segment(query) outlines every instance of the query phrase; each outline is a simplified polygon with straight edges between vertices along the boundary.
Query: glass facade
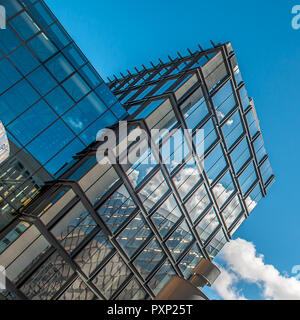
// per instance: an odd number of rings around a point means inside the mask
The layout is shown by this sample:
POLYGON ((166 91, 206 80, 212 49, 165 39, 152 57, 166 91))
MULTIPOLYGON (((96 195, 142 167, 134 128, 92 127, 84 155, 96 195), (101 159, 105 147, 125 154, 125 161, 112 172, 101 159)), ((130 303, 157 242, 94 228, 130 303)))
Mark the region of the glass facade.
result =
POLYGON ((1 176, 0 205, 1 210, 0 219, 0 226, 1 230, 14 219, 14 212, 33 198, 38 194, 45 181, 51 180, 62 173, 61 169, 69 162, 76 153, 81 151, 94 141, 99 130, 115 123, 126 116, 126 111, 121 105, 98 74, 43 1, 33 1, 5 0, 0 3, 6 8, 7 16, 7 26, 5 30, 1 30, 0 45, 0 119, 4 124, 10 144, 10 158, 1 164, 0 171, 1 176))
MULTIPOLYGON (((54 180, 39 192, 39 185, 31 174, 28 189, 35 187, 37 195, 31 202, 23 204, 24 210, 16 221, 15 227, 7 230, 1 242, 0 264, 5 266, 10 287, 3 294, 7 299, 80 300, 108 299, 117 300, 154 298, 174 274, 189 280, 193 269, 202 259, 213 260, 267 192, 274 178, 261 134, 253 101, 248 96, 230 43, 171 60, 109 82, 106 86, 66 34, 61 35, 62 28, 42 2, 16 1, 9 28, 14 36, 1 52, 16 72, 11 74, 13 88, 19 84, 35 92, 25 97, 31 104, 20 109, 14 118, 8 113, 3 120, 10 138, 16 146, 16 154, 30 154, 40 172, 40 181, 54 180), (131 134, 145 128, 148 135, 151 129, 164 129, 163 134, 154 137, 132 165, 120 163, 109 164, 105 155, 98 162, 95 156, 101 141, 94 142, 96 131, 126 116, 131 134), (17 68, 10 58, 10 54, 23 47, 37 60, 17 68), (37 114, 40 120, 28 130, 28 120, 22 118, 37 114), (68 158, 77 153, 77 157, 55 175, 68 158), (28 24, 33 14, 37 27, 19 27, 28 24), (52 151, 38 152, 43 147, 52 151)), ((136 152, 134 141, 130 147, 130 153, 136 152)), ((4 94, 11 90, 3 84, 4 94)))

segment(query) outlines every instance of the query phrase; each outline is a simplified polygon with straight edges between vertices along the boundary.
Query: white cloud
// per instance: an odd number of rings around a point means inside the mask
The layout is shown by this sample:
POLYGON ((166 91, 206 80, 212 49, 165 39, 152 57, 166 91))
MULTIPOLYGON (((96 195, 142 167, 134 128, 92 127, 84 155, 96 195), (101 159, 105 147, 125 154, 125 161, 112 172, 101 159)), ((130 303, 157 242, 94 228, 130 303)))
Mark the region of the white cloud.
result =
POLYGON ((222 299, 227 300, 246 300, 246 299, 238 290, 236 286, 236 285, 239 281, 239 278, 233 273, 226 270, 222 268, 220 268, 221 272, 221 274, 214 284, 213 287, 216 292, 222 299))
POLYGON ((276 300, 300 300, 300 281, 293 277, 289 277, 280 273, 273 265, 265 264, 263 255, 257 253, 256 249, 253 243, 247 241, 242 239, 236 239, 227 244, 220 253, 220 258, 227 264, 228 270, 222 273, 213 286, 215 290, 222 299, 227 300, 245 298, 237 289, 238 281, 244 281, 256 284, 261 291, 262 297, 265 299, 276 300))

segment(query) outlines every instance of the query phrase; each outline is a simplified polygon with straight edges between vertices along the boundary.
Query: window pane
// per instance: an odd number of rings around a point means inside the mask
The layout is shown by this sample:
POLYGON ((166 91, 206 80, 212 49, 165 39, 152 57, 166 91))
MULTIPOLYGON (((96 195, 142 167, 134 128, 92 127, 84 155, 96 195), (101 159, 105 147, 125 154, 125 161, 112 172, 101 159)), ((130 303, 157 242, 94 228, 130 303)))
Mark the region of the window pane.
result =
POLYGON ((75 101, 79 101, 83 96, 87 95, 90 90, 91 90, 79 74, 76 74, 74 75, 63 83, 63 86, 66 90, 71 96, 75 101))
POLYGON ((215 129, 214 125, 212 121, 213 120, 209 120, 201 129, 199 129, 193 139, 196 146, 197 153, 200 158, 201 159, 211 146, 212 144, 216 142, 218 138, 215 129))
POLYGON ((233 182, 232 177, 229 171, 224 175, 224 176, 218 183, 214 188, 213 191, 215 195, 218 206, 221 208, 231 196, 234 192, 235 191, 235 187, 233 182))
POLYGON ((7 127, 13 132, 15 137, 24 145, 25 145, 36 136, 43 130, 58 118, 56 115, 51 109, 44 101, 40 101, 23 114, 7 127))
POLYGON ((38 57, 42 62, 46 60, 56 53, 57 49, 51 41, 44 33, 38 35, 28 42, 28 45, 30 48, 38 57))
POLYGON ((247 91, 244 85, 240 90, 239 92, 242 103, 242 106, 245 111, 250 104, 250 101, 249 100, 247 91))
POLYGON ((229 81, 214 95, 212 99, 215 107, 217 111, 217 114, 219 119, 223 119, 236 105, 235 96, 234 98, 231 82, 229 81))
POLYGON ((145 300, 147 296, 146 292, 144 290, 141 285, 140 285, 136 279, 134 279, 130 281, 130 282, 122 291, 120 295, 118 296, 116 300, 145 300))
POLYGON ((21 41, 18 38, 9 27, 8 25, 7 28, 3 30, 1 30, 0 45, 0 49, 4 52, 2 53, 7 54, 9 53, 15 49, 20 45, 21 45, 21 41))
POLYGON ((244 130, 241 121, 240 115, 238 111, 222 126, 222 130, 227 146, 229 150, 234 144, 241 136, 244 132, 244 130))
POLYGON ((251 137, 253 138, 258 131, 259 131, 257 123, 255 119, 255 117, 253 112, 252 109, 249 113, 248 112, 246 117, 247 119, 248 125, 250 132, 251 137))
POLYGON ((70 301, 68 300, 81 301, 94 300, 96 297, 92 291, 85 285, 84 281, 79 278, 64 292, 64 294, 58 299, 61 300, 65 300, 70 301))
POLYGON ((23 9, 21 5, 19 4, 17 0, 1 0, 1 4, 5 7, 6 11, 7 18, 9 18, 17 13, 23 9))
POLYGON ((189 279, 191 276, 194 269, 201 260, 202 260, 203 256, 197 244, 195 244, 192 248, 180 263, 179 266, 184 275, 185 280, 186 279, 189 279))
POLYGON ((241 175, 239 178, 239 181, 243 194, 246 194, 248 191, 253 185, 257 180, 257 176, 253 162, 251 162, 251 163, 247 168, 241 175))
POLYGON ((172 136, 165 141, 167 139, 163 138, 164 142, 161 148, 161 152, 164 162, 164 163, 167 167, 170 173, 172 173, 177 166, 183 163, 184 160, 190 152, 190 150, 187 144, 186 139, 183 132, 181 128, 178 129, 170 131, 172 132, 172 136))
POLYGON ((220 225, 219 221, 217 217, 214 209, 212 208, 204 217, 197 226, 196 229, 197 232, 202 242, 205 243, 211 235, 220 225))
POLYGON ((160 207, 153 215, 151 218, 154 224, 163 238, 167 235, 174 226, 179 220, 182 216, 181 212, 173 195, 171 195, 160 207))
POLYGON ((42 66, 36 70, 28 76, 28 80, 30 81, 34 88, 38 90, 41 95, 45 95, 50 91, 56 86, 57 86, 57 82, 55 80, 46 69, 42 66))
POLYGON ((32 37, 37 33, 40 31, 39 27, 35 24, 29 15, 25 12, 23 12, 10 21, 10 23, 23 40, 27 40, 32 37))
POLYGON ((35 18, 35 19, 42 28, 46 28, 49 25, 55 21, 55 18, 51 13, 46 7, 43 2, 39 2, 37 3, 28 9, 28 10, 35 18))
POLYGON ((79 68, 87 62, 87 60, 80 51, 77 46, 73 43, 72 43, 66 47, 63 51, 64 54, 77 70, 79 68))
POLYGON ((248 143, 246 138, 244 138, 240 143, 231 153, 231 157, 236 174, 237 173, 238 173, 245 163, 249 160, 251 156, 248 143))
POLYGON ((200 100, 193 106, 188 110, 186 111, 185 116, 188 127, 188 128, 193 129, 206 117, 208 113, 208 109, 204 98, 203 98, 200 100))
POLYGON ((70 98, 64 90, 59 86, 49 93, 45 98, 45 99, 58 114, 60 115, 62 114, 74 105, 74 101, 70 98))
POLYGON ((82 68, 79 71, 81 75, 84 79, 89 85, 92 89, 96 88, 99 84, 100 85, 103 81, 98 74, 89 63, 82 68))
POLYGON ((214 148, 212 152, 206 157, 204 162, 204 166, 207 176, 210 181, 210 183, 213 183, 221 173, 227 166, 223 151, 220 144, 218 146, 214 148))
POLYGON ((266 150, 264 146, 263 140, 261 136, 259 136, 254 142, 254 147, 256 154, 258 162, 261 162, 263 158, 267 155, 266 150))
POLYGON ((33 88, 29 85, 27 81, 23 80, 17 84, 12 88, 2 95, 0 99, 0 113, 1 121, 6 125, 11 121, 18 115, 23 112, 39 99, 39 95, 35 92, 33 88))
POLYGON ((32 53, 24 46, 22 46, 11 54, 10 58, 19 71, 21 71, 23 75, 27 75, 27 74, 35 69, 39 64, 38 60, 34 57, 32 53))
POLYGON ((207 251, 211 259, 214 259, 216 256, 226 244, 227 242, 226 238, 222 229, 220 229, 220 230, 212 240, 208 246, 206 247, 206 251, 207 251))
POLYGON ((134 262, 134 264, 137 269, 145 280, 150 274, 161 262, 165 257, 165 255, 157 240, 153 239, 147 246, 139 256, 138 256, 134 262))
POLYGON ((131 274, 130 270, 125 264, 121 258, 117 253, 106 265, 98 274, 93 281, 94 285, 102 292, 106 299, 110 299, 112 296, 128 278, 131 274))
POLYGON ((58 120, 49 128, 38 137, 32 142, 31 142, 27 148, 32 154, 35 157, 43 164, 46 162, 74 138, 73 134, 64 123, 60 120, 58 120), (61 141, 58 145, 57 141, 61 141))
POLYGON ((157 163, 152 154, 151 149, 148 149, 138 160, 131 168, 127 170, 127 173, 130 180, 134 187, 137 187, 152 171, 157 165, 157 163))
POLYGON ((56 23, 45 30, 48 36, 55 44, 59 49, 61 49, 71 42, 71 40, 70 38, 63 29, 58 23, 56 23))
POLYGON ((124 231, 119 235, 117 239, 120 244, 129 257, 131 258, 136 252, 145 242, 150 237, 152 236, 152 233, 141 214, 138 214, 126 227, 124 231))
POLYGON ((0 61, 0 71, 1 69, 0 78, 0 93, 1 93, 6 90, 13 85, 19 80, 21 79, 21 75, 15 68, 7 59, 4 59, 0 61))
POLYGON ((80 244, 95 228, 97 224, 93 219, 86 211, 82 204, 80 203, 72 209, 63 218, 51 231, 60 243, 68 253, 72 253, 80 244))
POLYGON ((71 277, 74 273, 69 264, 66 263, 63 259, 58 253, 54 253, 39 268, 26 282, 21 288, 21 290, 29 299, 34 300, 50 300, 63 286, 71 277))
POLYGON ((89 242, 75 258, 74 260, 88 277, 94 272, 96 268, 100 266, 104 261, 113 251, 113 247, 108 239, 103 235, 102 230, 89 242))
POLYGON ((273 173, 270 163, 269 159, 267 159, 262 165, 260 168, 260 169, 262 176, 264 184, 268 183, 267 182, 273 174, 273 173))
POLYGON ((96 92, 99 96, 104 102, 108 107, 110 107, 117 102, 117 100, 113 93, 111 92, 105 83, 102 83, 97 89, 96 87, 96 92))
POLYGON ((165 194, 169 189, 168 185, 165 181, 164 177, 160 171, 151 179, 151 180, 139 193, 139 195, 147 210, 150 211, 156 204, 165 194))
POLYGON ((159 295, 158 294, 161 290, 168 282, 171 278, 173 274, 174 275, 176 274, 173 268, 169 262, 167 261, 153 277, 149 282, 148 284, 151 289, 154 293, 155 295, 159 295))
POLYGON ((74 72, 74 69, 70 64, 63 56, 62 54, 58 54, 46 63, 46 67, 47 67, 58 82, 61 82, 74 72))
POLYGON ((228 229, 230 229, 232 225, 235 221, 240 215, 243 211, 242 207, 239 200, 238 196, 236 196, 229 204, 224 210, 222 213, 225 223, 228 229))
POLYGON ((250 194, 246 199, 246 203, 249 213, 251 213, 257 205, 260 200, 261 200, 263 196, 262 195, 261 189, 259 183, 253 190, 250 194))
POLYGON ((113 233, 117 231, 120 226, 124 223, 133 212, 136 208, 136 207, 130 196, 128 192, 124 186, 123 186, 117 190, 104 204, 98 211, 102 218, 105 222, 108 227, 113 233))
MULTIPOLYGON (((80 102, 63 116, 64 121, 71 127, 74 132, 78 134, 81 132, 100 116, 107 110, 106 106, 103 103, 95 94, 96 93, 91 93, 80 102)), ((96 134, 93 138, 96 140, 96 134)), ((98 128, 99 130, 104 128, 98 128)))
POLYGON ((175 260, 178 260, 182 255, 188 247, 192 243, 194 239, 188 226, 186 222, 183 222, 174 232, 166 243, 171 253, 175 260))
POLYGON ((211 203, 211 202, 207 193, 206 188, 203 184, 193 195, 185 204, 185 206, 193 222, 197 221, 199 218, 208 207, 211 203))
POLYGON ((44 166, 46 170, 57 178, 61 175, 63 171, 61 171, 63 167, 67 167, 68 163, 72 161, 73 160, 73 156, 77 153, 82 151, 85 147, 78 139, 74 139, 72 142, 67 145, 51 160, 44 166))
POLYGON ((199 173, 198 169, 194 160, 194 158, 191 158, 183 168, 176 175, 173 179, 178 189, 178 191, 182 199, 184 199, 201 180, 201 177, 199 173))

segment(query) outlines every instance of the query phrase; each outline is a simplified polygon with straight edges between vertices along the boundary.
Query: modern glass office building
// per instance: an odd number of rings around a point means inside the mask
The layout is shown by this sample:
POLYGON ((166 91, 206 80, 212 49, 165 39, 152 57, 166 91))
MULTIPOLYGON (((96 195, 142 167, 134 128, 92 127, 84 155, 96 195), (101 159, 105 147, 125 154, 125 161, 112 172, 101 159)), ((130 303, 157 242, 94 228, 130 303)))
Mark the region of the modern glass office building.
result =
MULTIPOLYGON (((114 123, 126 116, 126 111, 117 100, 83 54, 47 7, 43 1, 35 1, 1 0, 0 4, 6 9, 6 29, 0 31, 0 119, 4 124, 10 143, 10 159, 0 164, 1 185, 0 190, 0 231, 12 222, 18 209, 37 195, 44 182, 53 179, 71 159, 73 155, 83 149, 94 140, 98 130, 114 123)), ((18 233, 26 226, 22 224, 17 227, 18 233)), ((0 252, 6 246, 2 241, 0 245, 0 252)))
POLYGON ((189 280, 195 267, 203 258, 211 262, 268 191, 275 180, 265 148, 253 100, 248 96, 231 43, 214 45, 208 50, 200 49, 184 57, 179 56, 123 76, 105 84, 42 1, 6 1, 8 18, 5 42, 1 36, 0 43, 2 70, 10 70, 3 81, 0 98, 0 119, 4 123, 11 146, 11 157, 1 164, 2 227, 0 264, 6 268, 7 289, 1 293, 4 299, 82 300, 103 299, 154 299, 173 274, 189 280), (134 163, 123 162, 121 157, 113 165, 98 153, 104 141, 95 141, 97 132, 107 126, 119 135, 115 146, 125 148, 131 154, 139 155, 134 163), (139 133, 141 128, 146 132, 147 144, 143 152, 137 153, 138 141, 127 139, 139 133), (121 134, 117 121, 128 120, 128 134, 121 134), (161 131, 158 135, 150 135, 154 128, 161 131))

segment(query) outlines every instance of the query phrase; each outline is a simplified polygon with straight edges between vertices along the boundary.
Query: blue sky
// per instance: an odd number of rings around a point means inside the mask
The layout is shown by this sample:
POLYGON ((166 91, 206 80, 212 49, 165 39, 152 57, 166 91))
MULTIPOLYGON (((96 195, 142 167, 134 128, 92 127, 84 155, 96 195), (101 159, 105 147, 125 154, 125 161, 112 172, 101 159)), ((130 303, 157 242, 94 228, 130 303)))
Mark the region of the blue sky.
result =
MULTIPOLYGON (((272 265, 281 273, 292 276, 291 270, 294 265, 300 265, 299 239, 300 218, 297 202, 299 195, 299 167, 300 153, 297 143, 300 139, 299 121, 300 115, 300 84, 299 80, 300 62, 300 30, 294 30, 291 25, 292 15, 291 11, 293 6, 299 4, 295 1, 284 0, 276 1, 262 0, 242 1, 207 1, 191 0, 186 2, 175 0, 118 0, 112 1, 90 0, 83 2, 79 0, 45 0, 102 76, 103 78, 147 63, 151 60, 155 61, 159 58, 166 58, 168 54, 175 56, 177 51, 186 54, 186 48, 195 49, 198 43, 207 48, 210 38, 216 43, 220 42, 231 41, 250 96, 254 98, 267 150, 277 180, 273 186, 268 197, 262 200, 249 219, 244 223, 235 236, 254 243, 257 253, 264 255, 264 263, 272 265)), ((261 291, 256 284, 248 284, 249 281, 239 281, 238 288, 247 299, 263 299, 261 291)), ((219 298, 214 291, 208 290, 211 297, 219 298)))

